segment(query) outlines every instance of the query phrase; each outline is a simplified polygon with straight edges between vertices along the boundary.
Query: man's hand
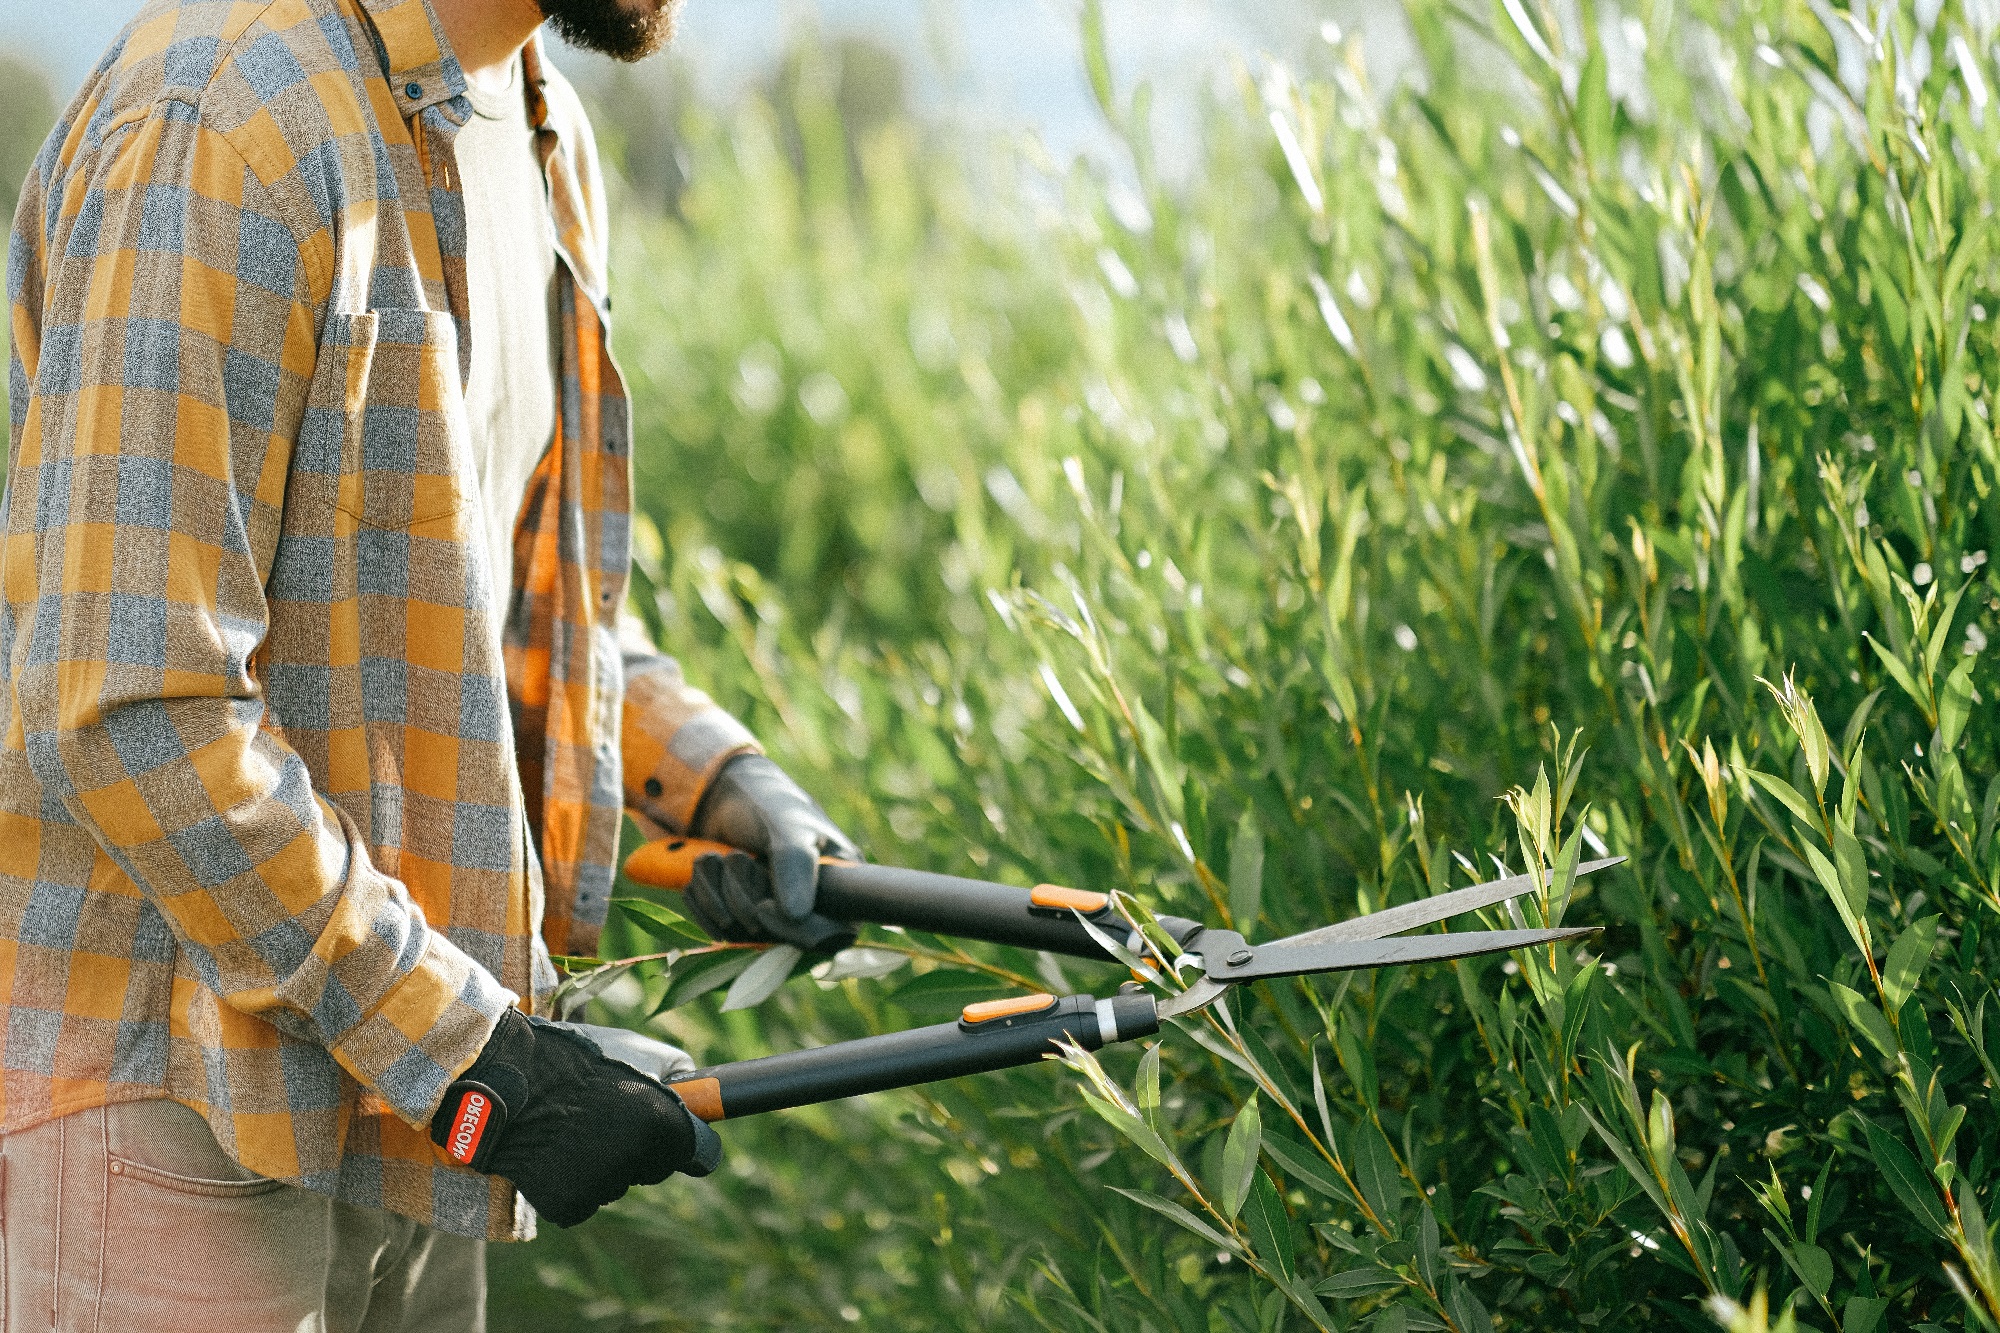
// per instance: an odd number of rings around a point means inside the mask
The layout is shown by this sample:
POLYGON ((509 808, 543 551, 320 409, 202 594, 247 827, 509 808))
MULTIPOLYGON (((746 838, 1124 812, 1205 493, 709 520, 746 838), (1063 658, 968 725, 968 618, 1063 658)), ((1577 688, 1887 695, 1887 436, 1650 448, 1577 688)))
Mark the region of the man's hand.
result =
POLYGON ((527 1017, 509 1008, 475 1062, 449 1089, 432 1122, 432 1137, 455 1162, 509 1180, 541 1215, 563 1227, 577 1225, 635 1185, 656 1183, 677 1172, 693 1176, 708 1175, 720 1163, 721 1140, 659 1080, 689 1072, 693 1065, 684 1052, 633 1033, 527 1017))
POLYGON ((683 900, 696 921, 716 939, 789 942, 813 952, 833 952, 853 942, 854 928, 814 912, 820 857, 859 861, 862 855, 821 808, 768 757, 743 754, 724 765, 699 804, 690 832, 761 856, 708 857, 697 861, 683 900))

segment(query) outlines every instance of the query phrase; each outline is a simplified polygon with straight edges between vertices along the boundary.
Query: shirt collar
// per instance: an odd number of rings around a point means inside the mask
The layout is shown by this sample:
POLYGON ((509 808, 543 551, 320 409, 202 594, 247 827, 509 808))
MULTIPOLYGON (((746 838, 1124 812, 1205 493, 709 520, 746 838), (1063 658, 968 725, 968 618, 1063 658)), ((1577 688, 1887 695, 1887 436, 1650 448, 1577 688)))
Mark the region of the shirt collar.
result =
POLYGON ((530 38, 523 50, 522 55, 530 121, 534 128, 555 133, 555 127, 549 123, 548 108, 545 92, 547 81, 541 48, 542 36, 539 28, 530 38))
POLYGON ((390 88, 402 116, 409 118, 429 107, 462 95, 466 86, 462 69, 452 52, 428 0, 358 0, 375 28, 390 88))

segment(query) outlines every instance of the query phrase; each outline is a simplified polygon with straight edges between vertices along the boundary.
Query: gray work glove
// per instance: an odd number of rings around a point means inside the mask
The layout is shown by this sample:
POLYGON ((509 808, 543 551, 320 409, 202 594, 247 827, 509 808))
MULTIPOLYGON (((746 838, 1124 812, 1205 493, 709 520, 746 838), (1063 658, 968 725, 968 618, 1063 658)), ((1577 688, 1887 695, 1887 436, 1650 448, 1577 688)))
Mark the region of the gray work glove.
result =
POLYGON ((685 1051, 637 1032, 621 1028, 573 1022, 566 1025, 588 1037, 605 1057, 623 1064, 663 1084, 683 1078, 696 1069, 695 1063, 685 1051))
POLYGON ((832 952, 853 943, 855 928, 815 912, 820 857, 859 861, 862 854, 822 809, 768 757, 742 754, 724 765, 699 803, 690 832, 758 856, 704 857, 696 861, 683 901, 696 922, 716 939, 757 942, 784 941, 813 952, 832 952))

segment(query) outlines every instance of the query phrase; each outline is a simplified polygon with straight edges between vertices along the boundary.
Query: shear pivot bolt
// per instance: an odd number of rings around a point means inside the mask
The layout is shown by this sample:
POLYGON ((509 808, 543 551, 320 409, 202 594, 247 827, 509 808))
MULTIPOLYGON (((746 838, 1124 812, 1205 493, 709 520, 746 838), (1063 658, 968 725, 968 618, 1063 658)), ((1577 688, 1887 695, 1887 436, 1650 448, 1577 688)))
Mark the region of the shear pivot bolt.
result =
POLYGON ((1254 956, 1252 950, 1245 948, 1232 952, 1226 959, 1226 964, 1233 967, 1241 966, 1250 962, 1254 956))

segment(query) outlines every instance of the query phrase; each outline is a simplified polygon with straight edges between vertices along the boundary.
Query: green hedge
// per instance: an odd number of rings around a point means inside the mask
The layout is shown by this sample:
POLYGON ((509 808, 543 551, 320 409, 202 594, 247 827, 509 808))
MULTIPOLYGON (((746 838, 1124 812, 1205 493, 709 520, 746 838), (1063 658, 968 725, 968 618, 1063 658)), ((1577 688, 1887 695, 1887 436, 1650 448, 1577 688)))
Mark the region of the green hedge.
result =
MULTIPOLYGON (((618 338, 641 402, 646 611, 701 677, 754 722, 879 859, 1014 880, 1083 883, 1267 937, 1602 845, 1632 860, 1569 888, 1560 872, 1526 915, 1603 926, 1584 950, 1259 987, 1212 1024, 1072 1073, 1051 1066, 728 1126, 733 1165, 719 1181, 649 1190, 589 1229, 498 1256, 496 1301, 528 1321, 564 1302, 599 1327, 1213 1329, 1753 1326, 1788 1315, 1813 1328, 1990 1327, 2000 1285, 1986 1217, 2000 1144, 1986 1012, 2000 874, 1992 654, 1994 292, 1992 7, 1654 4, 1413 3, 1414 65, 1387 90, 1339 33, 1301 70, 1248 67, 1186 185, 1154 176, 1145 101, 1090 73, 1131 159, 1114 177, 888 126, 845 134, 826 67, 807 61, 786 105, 681 120, 688 177, 673 214, 627 209, 618 338)), ((760 1010, 723 1014, 713 993, 651 1020, 712 1061, 916 1023, 951 979, 1107 989, 1117 978, 1009 952, 880 937, 923 958, 883 978, 793 982, 760 1010)), ((662 985, 617 997, 636 1022, 662 985)))

